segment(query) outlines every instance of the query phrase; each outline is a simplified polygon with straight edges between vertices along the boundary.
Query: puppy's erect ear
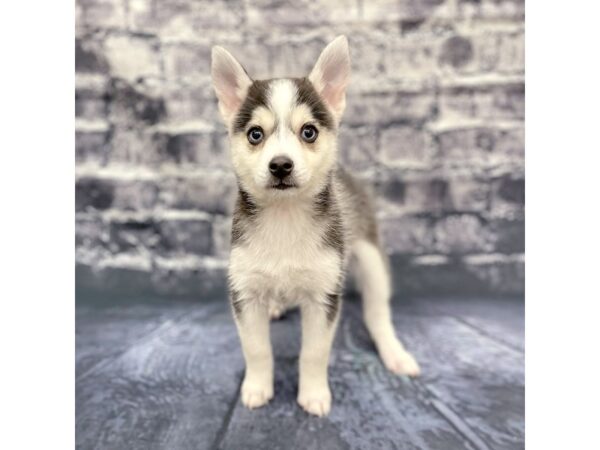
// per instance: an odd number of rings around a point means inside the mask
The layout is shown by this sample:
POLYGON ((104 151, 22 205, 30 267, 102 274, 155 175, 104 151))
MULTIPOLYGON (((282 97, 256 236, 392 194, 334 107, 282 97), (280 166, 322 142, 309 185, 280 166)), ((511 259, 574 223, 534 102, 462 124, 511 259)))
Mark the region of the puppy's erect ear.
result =
POLYGON ((334 113, 338 122, 345 108, 345 93, 350 77, 350 60, 347 37, 341 35, 335 39, 323 50, 309 76, 309 79, 312 83, 317 91, 323 98, 334 113))
POLYGON ((224 121, 228 126, 236 113, 241 106, 246 96, 248 88, 253 82, 237 60, 226 50, 219 46, 212 47, 212 62, 211 73, 213 84, 219 103, 219 109, 224 121))

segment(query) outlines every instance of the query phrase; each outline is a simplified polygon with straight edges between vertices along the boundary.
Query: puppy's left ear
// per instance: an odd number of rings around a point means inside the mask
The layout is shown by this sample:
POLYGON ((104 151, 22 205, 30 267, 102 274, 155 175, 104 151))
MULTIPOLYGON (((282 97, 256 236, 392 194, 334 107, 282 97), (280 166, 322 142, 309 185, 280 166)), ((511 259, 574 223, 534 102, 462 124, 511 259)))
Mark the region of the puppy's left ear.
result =
POLYGON ((239 109, 247 94, 248 88, 252 84, 252 80, 238 61, 226 50, 222 47, 216 46, 212 48, 212 61, 211 74, 214 88, 219 101, 219 108, 221 115, 228 127, 235 114, 239 109))
POLYGON ((312 83, 317 91, 326 102, 334 114, 338 122, 343 114, 345 106, 345 96, 346 88, 349 82, 350 74, 350 59, 347 39, 343 34, 335 39, 323 50, 309 76, 309 79, 312 83))

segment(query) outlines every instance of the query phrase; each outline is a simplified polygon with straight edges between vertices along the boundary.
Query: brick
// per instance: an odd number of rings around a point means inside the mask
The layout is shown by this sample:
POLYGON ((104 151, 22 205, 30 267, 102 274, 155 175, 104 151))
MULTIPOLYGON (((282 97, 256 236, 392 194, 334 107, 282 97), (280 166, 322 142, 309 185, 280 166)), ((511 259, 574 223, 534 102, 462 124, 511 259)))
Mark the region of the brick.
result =
POLYGON ((155 167, 159 166, 162 161, 160 153, 160 148, 164 145, 164 141, 152 131, 140 124, 136 125, 130 125, 125 124, 113 126, 112 143, 112 149, 110 154, 109 161, 112 164, 135 166, 146 166, 155 167))
POLYGON ((150 2, 143 0, 129 0, 129 22, 131 29, 139 32, 159 34, 164 40, 175 40, 194 39, 206 37, 205 30, 238 29, 244 17, 244 6, 241 0, 201 0, 197 1, 177 0, 150 2))
POLYGON ((430 137, 424 129, 412 126, 395 125, 385 128, 381 131, 380 156, 382 163, 390 167, 422 167, 426 166, 431 162, 433 155, 433 148, 430 142, 430 137))
POLYGON ((480 179, 472 177, 450 178, 449 185, 449 196, 453 211, 460 212, 476 212, 481 213, 487 210, 490 196, 490 189, 488 181, 484 179, 480 179))
MULTIPOLYGON (((269 79, 277 76, 292 75, 305 75, 304 70, 310 66, 309 55, 305 51, 305 59, 300 61, 287 57, 295 52, 295 47, 292 51, 293 42, 286 41, 282 42, 268 33, 234 38, 230 35, 226 39, 213 41, 212 44, 223 46, 236 58, 253 79, 269 79), (273 64, 273 52, 279 52, 277 56, 283 58, 277 62, 277 68, 273 64)), ((209 89, 210 94, 214 96, 212 84, 209 89)), ((304 44, 308 45, 311 40, 303 39, 304 44)), ((208 76, 209 70, 202 70, 208 76)))
POLYGON ((159 202, 164 208, 201 210, 217 214, 231 214, 233 207, 237 190, 234 176, 230 173, 208 173, 201 176, 190 178, 174 178, 166 179, 161 185, 161 189, 159 202))
POLYGON ((86 216, 76 215, 76 222, 75 232, 76 236, 76 246, 79 248, 84 248, 89 252, 95 249, 102 250, 101 248, 108 239, 107 228, 102 220, 98 217, 94 215, 84 215, 86 216))
POLYGON ((420 177, 401 177, 393 174, 386 176, 380 176, 374 183, 377 189, 380 203, 386 211, 396 214, 413 214, 428 213, 437 216, 448 213, 463 213, 470 212, 483 213, 488 210, 489 186, 486 181, 463 177, 440 177, 433 175, 428 175, 420 177))
POLYGON ((201 132, 195 132, 161 136, 157 138, 163 140, 158 150, 162 162, 167 163, 173 163, 179 165, 195 165, 207 168, 229 168, 230 166, 227 148, 228 143, 225 133, 201 132))
POLYGON ((157 43, 153 39, 145 37, 138 37, 123 35, 111 35, 104 41, 104 48, 105 56, 111 68, 111 74, 116 77, 122 78, 132 83, 141 78, 148 77, 159 77, 161 74, 157 43))
POLYGON ((446 39, 442 45, 439 58, 440 65, 448 65, 454 68, 461 68, 468 64, 473 58, 474 50, 472 41, 468 37, 456 35, 458 36, 452 36, 446 39))
POLYGON ((372 126, 349 126, 341 125, 338 141, 340 159, 344 165, 354 170, 362 170, 371 168, 375 166, 377 162, 377 157, 378 135, 376 128, 372 126))
POLYGON ((348 37, 352 66, 352 84, 360 85, 361 79, 371 79, 380 76, 385 70, 385 50, 389 40, 389 35, 385 31, 379 30, 375 32, 371 29, 360 29, 349 33, 348 37))
POLYGON ((476 165, 489 165, 503 163, 513 163, 524 159, 524 133, 521 127, 502 129, 497 129, 481 127, 461 128, 443 131, 435 135, 438 148, 438 157, 443 165, 451 166, 460 165, 468 163, 476 165))
POLYGON ((525 275, 524 264, 524 255, 520 254, 510 255, 473 255, 464 258, 464 266, 468 273, 480 281, 481 285, 490 291, 506 294, 522 294, 524 291, 525 275))
POLYGON ((508 254, 525 253, 525 224, 523 216, 506 219, 500 219, 492 221, 491 228, 494 238, 494 250, 499 253, 508 254))
POLYGON ((445 2, 442 0, 384 0, 377 2, 364 2, 362 6, 362 19, 375 22, 389 21, 412 20, 424 19, 435 13, 435 9, 445 2))
POLYGON ((191 18, 193 3, 188 1, 174 0, 167 2, 152 2, 145 0, 129 0, 128 5, 129 9, 128 22, 131 29, 140 32, 155 33, 159 31, 164 27, 168 27, 172 21, 178 22, 180 26, 184 25, 182 22, 191 18))
POLYGON ((150 180, 130 179, 132 180, 114 180, 114 196, 112 204, 113 208, 129 211, 145 211, 154 209, 158 205, 158 201, 161 188, 157 181, 150 180))
POLYGON ((193 80, 204 75, 207 76, 210 72, 211 50, 210 46, 204 43, 184 44, 178 44, 164 45, 161 49, 161 53, 164 63, 166 77, 171 80, 193 80))
POLYGON ((465 18, 490 19, 505 19, 522 20, 525 13, 525 9, 524 0, 458 0, 458 18, 465 18))
POLYGON ((490 180, 491 190, 491 214, 493 217, 510 218, 518 217, 523 214, 525 203, 525 182, 523 174, 511 174, 490 180))
POLYGON ((75 44, 75 66, 76 72, 83 73, 107 73, 110 68, 108 62, 102 52, 100 43, 94 41, 89 39, 76 39, 75 44))
POLYGON ((163 98, 164 99, 167 116, 171 122, 177 123, 197 120, 201 120, 207 123, 213 123, 215 127, 225 131, 225 125, 222 124, 220 114, 218 110, 217 100, 212 87, 210 84, 200 85, 188 85, 170 84, 165 86, 163 98))
POLYGON ((207 218, 198 218, 191 215, 180 217, 174 217, 170 214, 164 215, 159 212, 152 215, 116 215, 111 218, 105 218, 103 222, 107 231, 103 233, 103 245, 109 249, 112 254, 127 254, 144 253, 152 255, 210 255, 213 249, 212 238, 212 224, 207 218))
POLYGON ((458 215, 453 215, 437 220, 434 226, 434 248, 436 253, 452 255, 460 254, 482 253, 491 252, 494 248, 493 241, 494 237, 491 231, 486 225, 482 219, 474 215, 460 214, 458 215))
POLYGON ((105 210, 112 208, 127 211, 141 211, 153 209, 158 203, 160 187, 155 181, 134 179, 127 180, 106 178, 98 178, 86 176, 79 178, 76 183, 76 208, 78 211, 99 210, 105 210))
POLYGON ((93 179, 83 179, 77 180, 75 189, 76 207, 77 210, 86 210, 88 209, 103 210, 110 208, 114 199, 114 184, 107 180, 93 179))
POLYGON ((393 79, 426 80, 432 78, 438 69, 439 38, 432 36, 434 40, 424 39, 420 36, 415 36, 405 39, 396 39, 389 42, 385 56, 384 63, 386 70, 386 75, 393 79))
POLYGON ((319 55, 327 43, 326 41, 320 38, 313 38, 296 42, 273 42, 270 46, 271 75, 278 77, 300 77, 308 75, 316 62, 319 55))
POLYGON ((520 32, 502 34, 499 38, 499 53, 496 65, 496 71, 504 73, 514 73, 512 72, 524 73, 525 69, 525 40, 524 31, 518 31, 520 32))
POLYGON ((440 94, 439 107, 440 119, 448 118, 459 119, 476 119, 484 121, 503 120, 524 120, 524 85, 520 82, 487 86, 468 86, 444 88, 440 94))
POLYGON ((434 239, 431 219, 414 216, 402 216, 400 217, 388 217, 379 219, 379 224, 384 244, 387 251, 397 254, 424 254, 432 251, 434 239))
POLYGON ((126 17, 125 2, 118 0, 77 0, 77 5, 80 10, 79 16, 83 26, 91 28, 109 28, 124 29, 126 25, 126 17))
POLYGON ((214 253, 216 257, 228 259, 230 251, 232 219, 230 216, 226 216, 216 215, 212 223, 213 231, 214 253))
POLYGON ((101 165, 105 165, 109 158, 112 145, 111 141, 112 133, 108 130, 103 130, 101 131, 84 131, 86 132, 77 131, 75 136, 76 154, 76 163, 89 162, 101 165))
POLYGON ((108 115, 108 106, 109 102, 107 96, 104 92, 93 89, 77 89, 75 95, 75 113, 77 118, 92 119, 106 119, 108 115))
POLYGON ((464 34, 457 34, 449 37, 442 43, 439 58, 440 66, 445 70, 459 74, 478 76, 489 73, 494 73, 511 75, 515 74, 522 75, 524 71, 524 34, 523 30, 504 32, 483 30, 485 31, 468 32, 464 34))
POLYGON ((165 119, 166 115, 166 106, 159 90, 155 86, 150 87, 139 83, 134 84, 121 79, 112 79, 108 86, 106 95, 109 103, 109 112, 111 120, 121 126, 130 124, 153 125, 165 119))
POLYGON ((295 2, 282 2, 271 0, 258 0, 248 4, 247 11, 247 26, 251 29, 255 27, 276 27, 285 30, 289 27, 323 25, 350 21, 358 18, 358 4, 351 0, 332 0, 325 2, 315 2, 307 0, 299 0, 295 2))
POLYGON ((175 220, 161 220, 158 225, 159 233, 161 237, 160 244, 162 252, 169 254, 174 253, 189 253, 197 255, 208 255, 213 253, 212 225, 210 221, 205 219, 179 219, 175 220))
POLYGON ((362 93, 351 92, 348 96, 346 110, 343 121, 347 124, 375 124, 384 125, 392 123, 422 123, 427 120, 435 117, 437 109, 433 93, 393 92, 380 92, 362 93))

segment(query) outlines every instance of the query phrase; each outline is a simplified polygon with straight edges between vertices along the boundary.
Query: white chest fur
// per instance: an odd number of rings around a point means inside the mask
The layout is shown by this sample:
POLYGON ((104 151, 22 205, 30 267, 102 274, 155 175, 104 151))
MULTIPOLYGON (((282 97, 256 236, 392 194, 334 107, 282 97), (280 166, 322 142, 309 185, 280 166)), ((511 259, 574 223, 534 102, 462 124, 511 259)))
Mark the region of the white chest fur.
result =
POLYGON ((234 288, 245 296, 253 297, 254 300, 279 301, 288 304, 296 304, 304 300, 320 300, 327 294, 336 292, 342 270, 341 256, 333 249, 323 244, 323 227, 314 219, 308 206, 282 204, 265 209, 255 218, 256 222, 245 237, 244 243, 232 249, 230 264, 230 280, 234 288))

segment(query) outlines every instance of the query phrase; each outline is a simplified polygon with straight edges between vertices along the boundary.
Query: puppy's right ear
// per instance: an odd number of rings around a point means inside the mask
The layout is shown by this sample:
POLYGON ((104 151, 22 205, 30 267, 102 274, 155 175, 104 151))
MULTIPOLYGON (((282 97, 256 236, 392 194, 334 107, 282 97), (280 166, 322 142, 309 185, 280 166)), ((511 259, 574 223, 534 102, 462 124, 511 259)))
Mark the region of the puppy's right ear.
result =
POLYGON ((237 60, 226 50, 219 46, 212 47, 212 61, 211 74, 214 88, 218 99, 220 112, 223 119, 228 126, 236 113, 241 106, 246 96, 248 88, 252 83, 251 79, 237 60))

